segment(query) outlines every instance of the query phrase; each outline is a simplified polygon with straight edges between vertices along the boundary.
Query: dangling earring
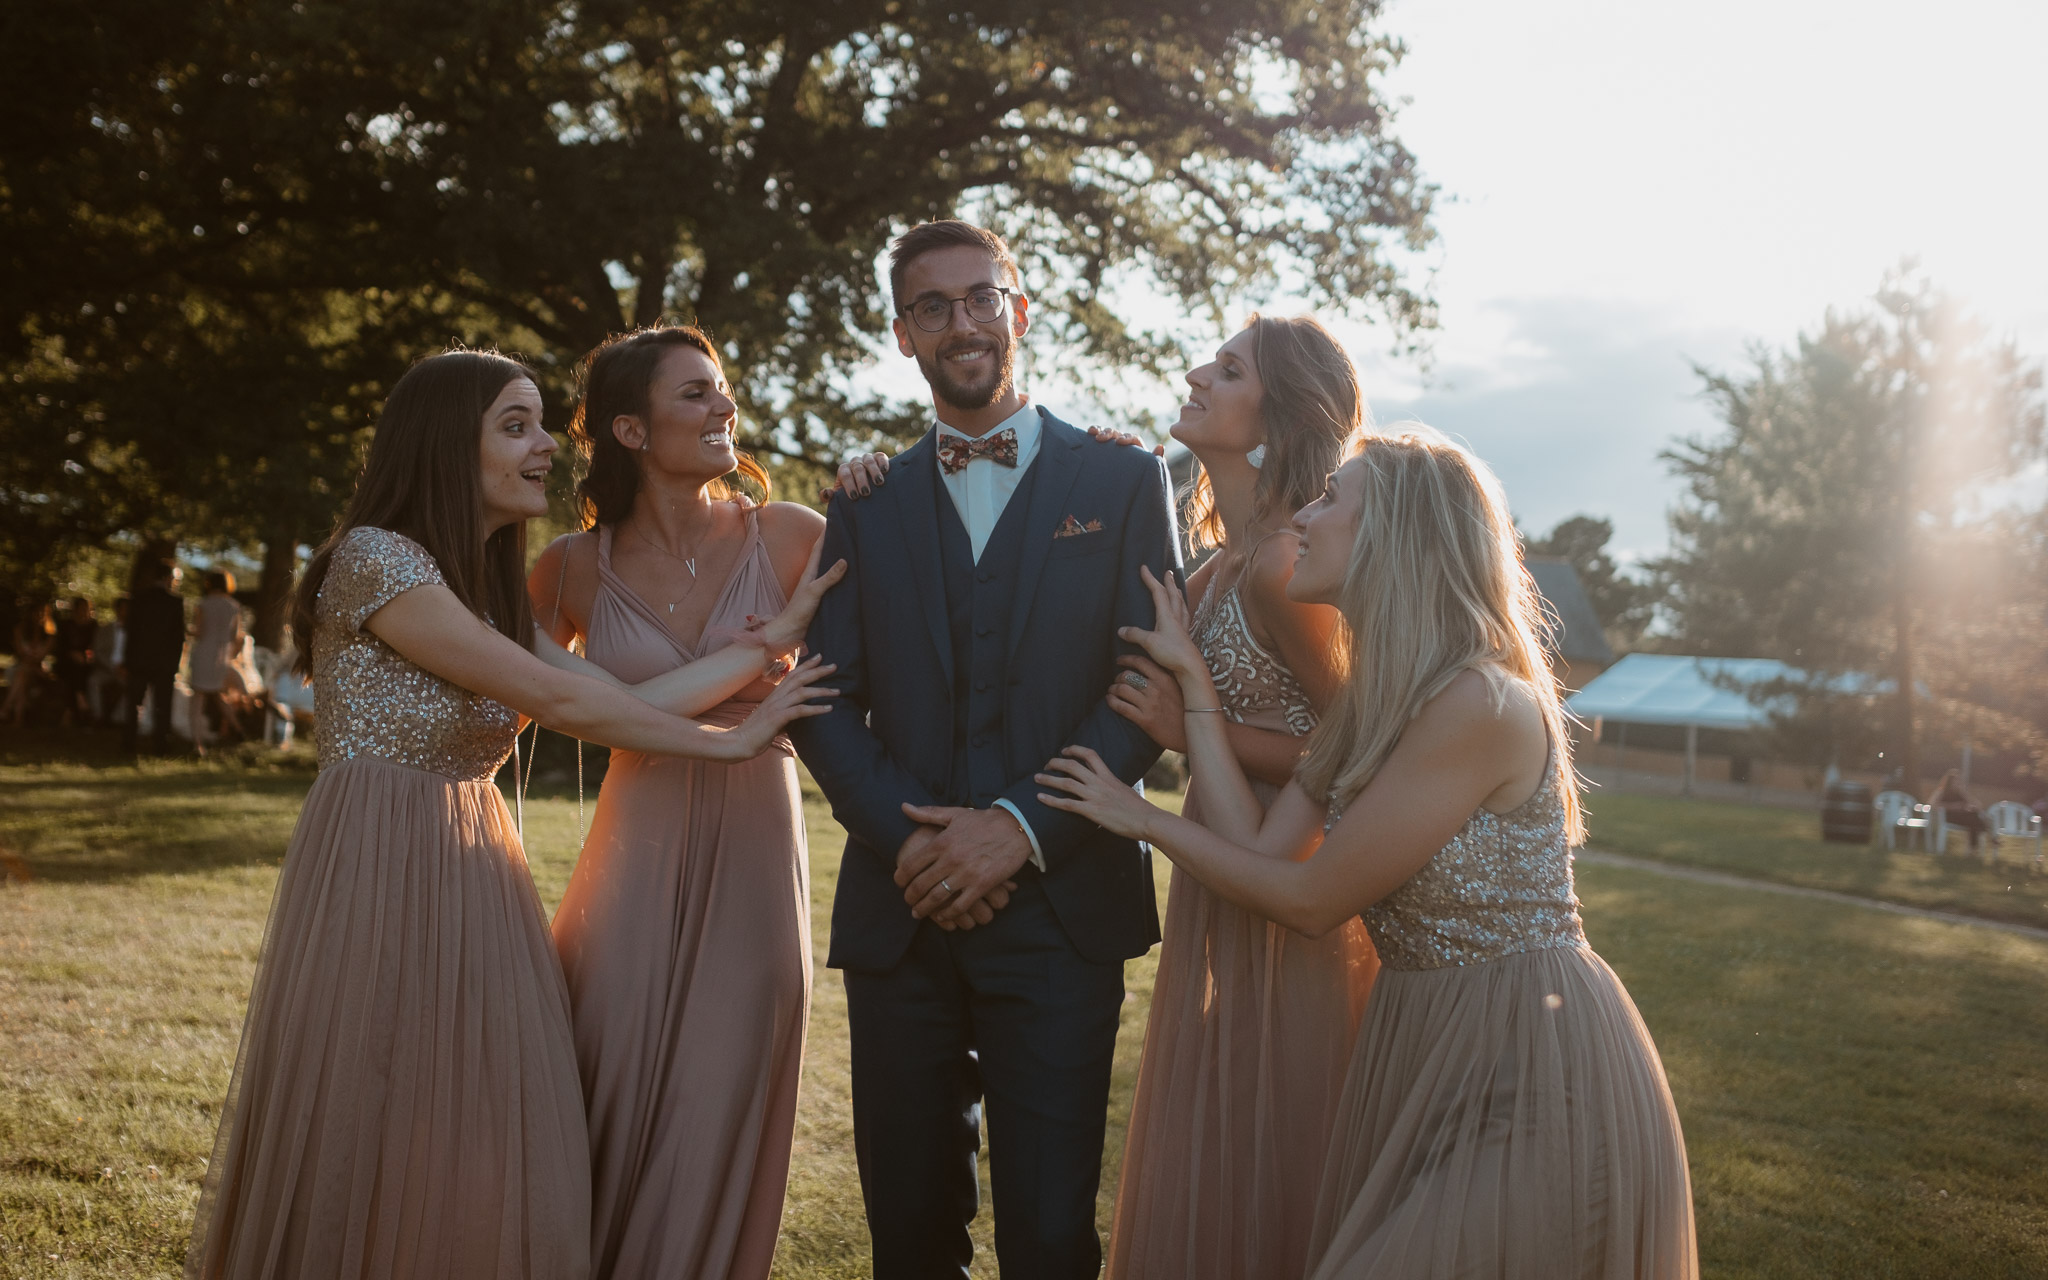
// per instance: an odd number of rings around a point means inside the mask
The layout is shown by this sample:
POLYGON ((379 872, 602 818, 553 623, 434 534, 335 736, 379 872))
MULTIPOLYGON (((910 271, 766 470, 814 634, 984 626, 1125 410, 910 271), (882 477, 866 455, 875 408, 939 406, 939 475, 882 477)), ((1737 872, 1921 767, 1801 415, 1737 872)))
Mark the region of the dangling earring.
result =
POLYGON ((1262 443, 1246 453, 1246 461, 1255 469, 1261 469, 1266 455, 1266 445, 1262 443))

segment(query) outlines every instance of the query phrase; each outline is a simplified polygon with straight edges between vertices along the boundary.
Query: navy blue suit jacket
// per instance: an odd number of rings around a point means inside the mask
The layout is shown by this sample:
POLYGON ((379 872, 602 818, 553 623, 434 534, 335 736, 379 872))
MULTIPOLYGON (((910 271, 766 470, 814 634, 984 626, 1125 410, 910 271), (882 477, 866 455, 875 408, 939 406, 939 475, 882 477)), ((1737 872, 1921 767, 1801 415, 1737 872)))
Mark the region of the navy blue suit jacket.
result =
MULTIPOLYGON (((1002 727, 1007 798, 1026 816, 1045 856, 1042 886, 1073 946, 1090 961, 1111 962, 1142 954, 1160 937, 1148 852, 1081 817, 1042 805, 1032 775, 1069 743, 1090 746, 1125 781, 1139 781, 1162 748, 1106 704, 1119 653, 1136 651, 1115 637, 1119 626, 1152 627, 1155 613, 1138 568, 1180 570, 1171 486, 1162 460, 1142 449, 1100 443, 1041 409, 1043 433, 1028 507, 1016 600, 1012 606, 1002 727), (1069 522, 1098 530, 1056 537, 1069 522)), ((895 854, 916 828, 900 805, 962 803, 943 794, 952 772, 954 669, 940 552, 936 448, 930 433, 892 462, 888 482, 857 503, 838 493, 829 507, 821 564, 847 560, 849 573, 825 598, 807 636, 808 647, 840 668, 830 682, 842 691, 830 714, 794 721, 789 732, 849 836, 835 896, 829 965, 872 971, 892 968, 918 926, 893 878, 895 854)), ((1027 862, 1022 878, 1042 874, 1027 862)))

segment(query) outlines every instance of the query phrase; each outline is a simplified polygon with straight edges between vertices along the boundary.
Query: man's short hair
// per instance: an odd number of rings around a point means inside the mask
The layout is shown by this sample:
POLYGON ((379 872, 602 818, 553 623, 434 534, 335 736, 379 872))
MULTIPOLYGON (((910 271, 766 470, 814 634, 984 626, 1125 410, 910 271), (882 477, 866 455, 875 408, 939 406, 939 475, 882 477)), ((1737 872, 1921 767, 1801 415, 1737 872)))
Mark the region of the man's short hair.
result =
POLYGON ((934 250, 958 246, 973 247, 987 252, 1008 274, 1012 286, 1021 286, 1021 275, 1014 257, 1006 242, 996 233, 959 219, 943 219, 921 223, 909 229, 892 244, 889 256, 892 305, 899 310, 908 303, 903 297, 905 273, 914 260, 934 250))

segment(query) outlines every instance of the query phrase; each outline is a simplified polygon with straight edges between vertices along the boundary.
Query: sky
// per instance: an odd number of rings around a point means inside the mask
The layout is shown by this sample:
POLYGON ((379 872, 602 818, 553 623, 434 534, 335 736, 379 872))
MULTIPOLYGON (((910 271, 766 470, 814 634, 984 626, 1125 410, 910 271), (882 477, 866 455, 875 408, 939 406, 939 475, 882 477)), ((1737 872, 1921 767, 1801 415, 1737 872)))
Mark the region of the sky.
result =
POLYGON ((2037 0, 1946 0, 1938 5, 1880 0, 1727 0, 1712 6, 1613 0, 1392 0, 1383 21, 1410 49, 1388 86, 1406 102, 1394 127, 1444 193, 1431 260, 1441 317, 1429 368, 1386 357, 1387 335, 1359 322, 1335 326, 1359 362, 1378 422, 1415 416, 1464 438, 1499 471, 1524 528, 1537 533, 1580 511, 1613 519, 1616 549, 1631 559, 1662 550, 1675 487, 1657 454, 1677 438, 1716 430, 1691 363, 1739 368, 1750 343, 1786 346, 1833 306, 1855 306, 1905 256, 2038 360, 2048 350, 2048 7, 2037 0))

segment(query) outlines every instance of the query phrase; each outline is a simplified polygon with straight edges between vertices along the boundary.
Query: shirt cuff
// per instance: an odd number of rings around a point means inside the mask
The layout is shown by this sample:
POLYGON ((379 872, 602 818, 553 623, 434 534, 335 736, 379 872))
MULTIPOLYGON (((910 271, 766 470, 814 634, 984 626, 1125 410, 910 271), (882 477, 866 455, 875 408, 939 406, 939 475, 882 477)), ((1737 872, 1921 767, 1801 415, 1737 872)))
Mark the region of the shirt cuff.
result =
POLYGON ((1010 814, 1017 822, 1026 836, 1032 850, 1030 862, 1042 872, 1047 870, 1042 850, 1037 837, 1025 817, 1013 802, 1004 798, 999 798, 993 802, 992 806, 1001 808, 1010 814))

